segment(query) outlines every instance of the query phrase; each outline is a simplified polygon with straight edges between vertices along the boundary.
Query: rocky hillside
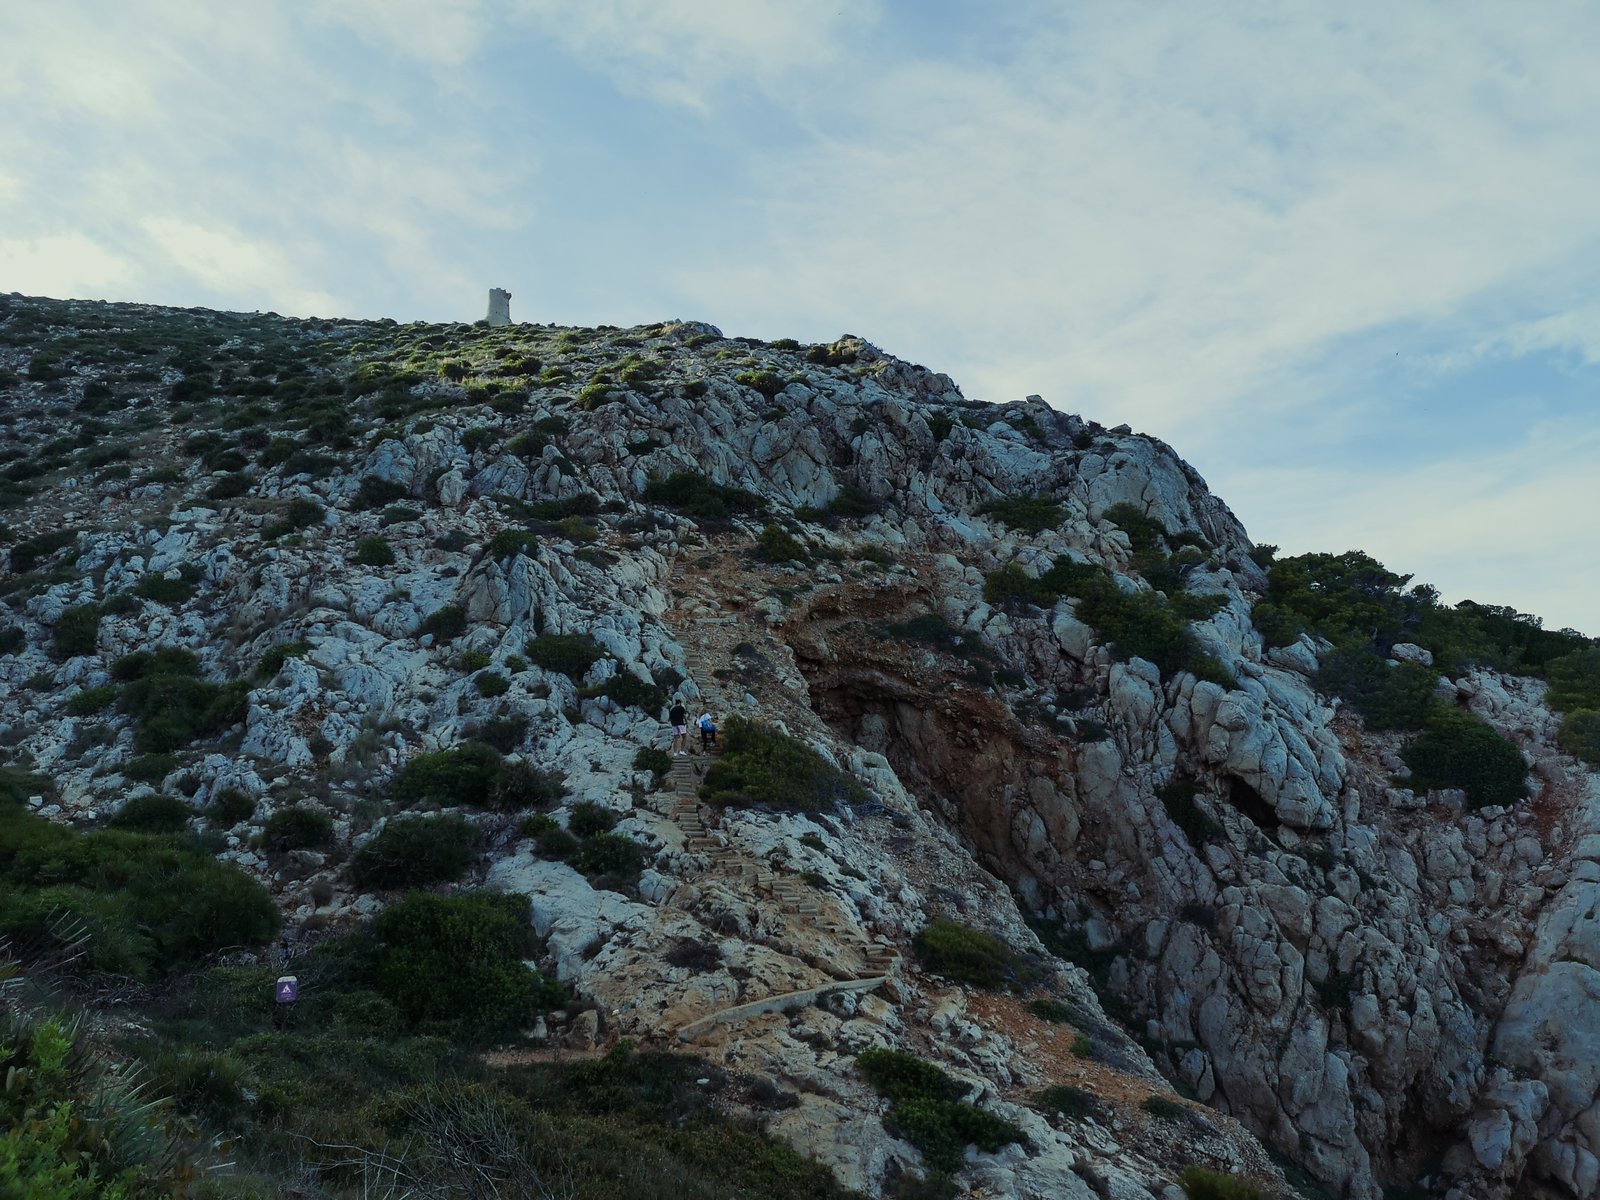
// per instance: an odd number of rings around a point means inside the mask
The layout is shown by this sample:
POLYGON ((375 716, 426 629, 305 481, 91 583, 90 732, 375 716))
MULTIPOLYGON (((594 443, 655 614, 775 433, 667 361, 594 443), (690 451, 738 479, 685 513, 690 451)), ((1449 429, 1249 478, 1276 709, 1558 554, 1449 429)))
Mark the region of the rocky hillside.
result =
MULTIPOLYGON (((701 323, 577 329, 313 321, 0 296, 0 531, 9 554, 0 590, 0 797, 19 851, 0 851, 0 920, 19 954, 145 1040, 116 1052, 163 1062, 197 1036, 187 997, 293 972, 322 1038, 446 1036, 500 1089, 563 1057, 617 1064, 620 1042, 688 1056, 700 1116, 817 1161, 837 1187, 875 1196, 1581 1198, 1600 1192, 1600 790, 1580 757, 1600 680, 1594 645, 1500 608, 1446 607, 1358 554, 1275 561, 1165 443, 1025 402, 969 402, 951 380, 848 336, 828 346, 732 339, 701 323), (401 945, 428 903, 512 911, 490 896, 511 895, 528 939, 493 986, 428 955, 477 940, 440 915, 432 942, 401 945), (721 755, 673 759, 661 718, 674 697, 722 724, 721 755), (161 868, 61 868, 109 850, 161 868), (483 1008, 473 1031, 439 1024, 483 1008)), ((327 1147, 269 1102, 298 1031, 271 1032, 270 1004, 206 1052, 230 1055, 242 1101, 223 1118, 190 1072, 161 1074, 198 1130, 238 1135, 258 1194, 356 1194, 350 1146, 327 1147), (250 1147, 294 1134, 298 1191, 250 1147)), ((342 1135, 365 1156, 438 1153, 436 1130, 390 1110, 342 1135)), ((540 1195, 608 1195, 576 1150, 540 1195)), ((714 1195, 791 1194, 746 1177, 714 1195)), ((668 1138, 674 1170, 697 1160, 668 1138)))

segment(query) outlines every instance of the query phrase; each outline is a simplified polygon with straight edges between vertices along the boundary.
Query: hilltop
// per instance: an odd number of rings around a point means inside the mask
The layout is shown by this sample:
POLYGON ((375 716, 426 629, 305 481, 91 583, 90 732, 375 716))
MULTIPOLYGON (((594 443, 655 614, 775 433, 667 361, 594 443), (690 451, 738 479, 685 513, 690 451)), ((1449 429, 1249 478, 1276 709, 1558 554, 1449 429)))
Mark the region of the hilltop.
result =
MULTIPOLYGON (((96 1170, 128 1169, 127 1194, 354 1195, 381 1183, 417 1193, 606 1196, 1321 1196, 1584 1197, 1600 1183, 1600 1144, 1593 1140, 1600 858, 1600 648, 1502 607, 1454 606, 1356 552, 1278 560, 1161 440, 1024 400, 991 405, 853 335, 820 346, 733 338, 696 321, 597 329, 316 320, 0 296, 0 542, 8 554, 0 591, 0 918, 26 983, 12 991, 13 1059, 45 1052, 52 995, 81 1012, 82 1078, 27 1101, 35 1114, 139 1060, 173 1108, 138 1125, 169 1157, 118 1147, 96 1170), (720 754, 673 758, 661 722, 674 697, 721 723, 720 754), (281 973, 301 984, 286 1026, 270 991, 281 973)), ((75 1145, 35 1132, 34 1167, 75 1145)))

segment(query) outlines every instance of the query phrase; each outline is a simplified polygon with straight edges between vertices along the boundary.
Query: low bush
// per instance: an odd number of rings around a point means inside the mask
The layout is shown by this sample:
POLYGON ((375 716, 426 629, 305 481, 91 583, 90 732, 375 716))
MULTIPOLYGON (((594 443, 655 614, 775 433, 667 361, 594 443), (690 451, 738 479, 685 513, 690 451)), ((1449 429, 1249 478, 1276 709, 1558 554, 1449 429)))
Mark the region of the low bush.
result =
POLYGON ((540 855, 545 858, 558 861, 568 861, 578 852, 580 845, 579 839, 562 827, 551 817, 545 814, 534 814, 525 819, 520 826, 520 833, 536 842, 540 855))
POLYGON ((1455 710, 1442 710, 1436 713, 1416 741, 1401 750, 1402 757, 1412 774, 1408 785, 1420 792, 1433 789, 1459 788, 1465 791, 1471 808, 1513 804, 1527 796, 1527 765, 1518 747, 1476 716, 1455 710))
POLYGON ((569 817, 568 824, 570 831, 581 838, 587 838, 597 834, 609 832, 615 825, 619 818, 616 812, 589 801, 583 801, 574 806, 569 817))
POLYGON ((376 948, 372 977, 376 990, 412 1023, 423 1027, 440 1026, 486 1037, 514 1032, 541 1013, 565 1003, 565 989, 525 965, 536 949, 525 897, 477 893, 450 897, 416 893, 384 911, 372 926, 376 948))
POLYGON ((759 512, 764 506, 759 497, 741 488, 713 483, 705 476, 694 472, 680 471, 664 479, 652 479, 645 488, 641 497, 648 503, 665 505, 691 517, 712 521, 725 520, 735 514, 759 512))
POLYGON ((393 565, 397 556, 386 538, 378 535, 361 538, 356 545, 354 559, 359 565, 379 567, 393 565))
POLYGON ((64 549, 75 545, 78 537, 78 529, 62 529, 39 534, 15 543, 10 548, 10 566, 14 573, 21 574, 31 571, 39 564, 64 549))
POLYGON ((69 608, 62 612, 53 629, 54 652, 58 658, 65 659, 94 653, 97 647, 101 618, 100 608, 93 604, 84 604, 69 608))
POLYGON ((115 702, 118 689, 113 685, 104 685, 96 687, 82 688, 68 699, 67 707, 70 714, 76 716, 86 716, 101 712, 115 702))
POLYGON ((184 603, 193 597, 195 590, 194 584, 180 577, 171 577, 154 573, 148 573, 141 578, 133 590, 134 594, 141 598, 168 605, 184 603))
POLYGON ((1047 496, 1028 496, 1002 499, 985 503, 976 510, 979 515, 993 516, 1008 528, 1022 530, 1029 533, 1038 533, 1059 527, 1066 520, 1066 510, 1047 496))
POLYGON ((466 806, 506 811, 542 805, 559 798, 566 790, 559 774, 533 767, 525 762, 505 760, 494 748, 481 742, 467 742, 447 750, 414 756, 396 777, 391 790, 395 799, 408 804, 436 807, 466 806))
POLYGON ((1142 1100, 1139 1106, 1142 1111, 1161 1120, 1176 1122, 1183 1120, 1187 1114, 1187 1109, 1176 1100, 1152 1092, 1142 1100))
MULTIPOLYGON (((595 694, 602 695, 623 707, 637 707, 649 713, 657 713, 666 704, 667 690, 655 682, 642 679, 629 670, 619 670, 596 690, 595 694)), ((586 691, 580 695, 590 694, 586 691)))
POLYGON ((177 757, 170 753, 152 753, 140 755, 131 760, 122 767, 121 773, 129 780, 154 784, 162 781, 178 767, 177 757))
POLYGON ((322 504, 308 497, 296 497, 286 505, 283 521, 293 529, 300 530, 311 528, 323 524, 326 518, 326 510, 322 504))
POLYGON ((1575 709, 1567 713, 1559 728, 1557 738, 1559 745, 1570 754, 1583 760, 1592 767, 1600 767, 1600 712, 1592 709, 1575 709))
POLYGON ((1159 550, 1167 533, 1164 526, 1135 505, 1126 502, 1113 505, 1106 509, 1102 516, 1115 524, 1128 535, 1132 549, 1136 552, 1147 552, 1159 550))
POLYGON ((249 685, 241 679, 220 686, 188 675, 156 670, 134 679, 122 690, 121 707, 135 720, 135 745, 143 753, 161 753, 180 749, 198 738, 215 734, 243 720, 247 710, 249 685))
POLYGON ((1549 660, 1546 669, 1549 681, 1549 688, 1546 699, 1551 708, 1561 711, 1580 709, 1600 710, 1600 647, 1591 647, 1549 660))
POLYGON ((996 988, 1029 975, 1026 964, 1016 952, 1002 940, 987 933, 945 918, 937 918, 919 930, 912 943, 928 969, 958 981, 985 988, 996 988))
POLYGON ((257 801, 236 789, 229 788, 220 790, 212 799, 205 809, 206 817, 220 826, 230 828, 252 817, 257 807, 257 801))
POLYGON ((129 682, 157 675, 197 676, 200 670, 198 657, 190 651, 176 647, 161 647, 153 651, 136 651, 120 657, 113 662, 110 671, 112 678, 120 682, 129 682))
POLYGON ((458 814, 436 816, 399 816, 388 821, 380 832, 364 844, 353 857, 348 868, 352 881, 362 889, 410 889, 460 879, 473 864, 481 837, 475 825, 458 814))
POLYGON ((1029 1002, 1028 1009, 1035 1016, 1052 1023, 1082 1026, 1087 1019, 1075 1006, 1049 998, 1038 998, 1029 1002))
POLYGON ((182 831, 195 813, 193 809, 181 799, 160 793, 149 793, 128 799, 106 823, 107 828, 150 834, 170 834, 182 831))
POLYGON ((659 779, 667 774, 672 766, 672 757, 667 751, 652 747, 643 747, 636 753, 632 765, 635 770, 648 770, 659 779))
POLYGON ((289 658, 305 656, 311 648, 308 642, 293 642, 271 648, 263 654, 254 671, 255 677, 264 681, 275 679, 289 658))
POLYGON ((721 734, 725 753, 709 767, 700 790, 701 797, 714 805, 762 805, 793 811, 815 811, 841 803, 854 804, 867 798, 866 790, 850 776, 832 765, 811 747, 772 726, 743 717, 730 718, 721 734))
POLYGON ((506 529, 498 532, 491 539, 488 546, 488 553, 490 557, 498 560, 514 554, 531 554, 538 544, 538 537, 533 531, 519 529, 506 529))
POLYGON ((1097 1096, 1080 1087, 1069 1085, 1057 1085, 1043 1088, 1033 1099, 1033 1107, 1044 1113, 1059 1115, 1070 1119, 1081 1120, 1092 1117, 1100 1120, 1107 1113, 1107 1107, 1097 1096))
POLYGON ((379 509, 410 496, 410 489, 403 484, 371 475, 362 478, 352 502, 353 507, 363 510, 379 509))
POLYGON ((498 697, 505 694, 510 689, 510 681, 502 674, 492 671, 483 671, 474 678, 474 686, 479 695, 486 698, 498 697))
POLYGON ((546 634, 529 640, 525 647, 525 654, 530 661, 541 668, 563 674, 575 680, 581 679, 595 663, 605 656, 606 652, 589 635, 577 634, 560 635, 546 634))
POLYGON ((1340 697, 1362 715, 1369 727, 1376 730, 1414 730, 1424 727, 1437 704, 1433 694, 1438 684, 1439 673, 1413 662, 1401 662, 1393 667, 1364 645, 1347 645, 1324 655, 1314 681, 1318 690, 1340 697))
POLYGON ((772 563, 803 562, 809 560, 809 553, 805 545, 777 525, 769 524, 764 527, 755 544, 757 554, 763 559, 772 563))
POLYGON ((276 934, 279 912, 267 891, 243 873, 168 840, 111 828, 86 834, 48 821, 19 806, 0 806, 0 936, 9 937, 22 952, 52 946, 61 913, 82 922, 88 966, 145 980, 157 973, 179 969, 201 956, 229 947, 261 944, 276 934))
POLYGON ((959 1099, 964 1089, 935 1066, 902 1052, 872 1047, 856 1057, 857 1069, 877 1091, 892 1102, 891 1112, 884 1118, 885 1129, 917 1146, 929 1168, 952 1173, 962 1166, 965 1146, 975 1145, 984 1152, 995 1153, 1008 1144, 1026 1142, 1022 1129, 959 1099))
POLYGON ((268 820, 255 841, 258 846, 272 852, 321 848, 332 842, 333 822, 331 816, 322 810, 300 805, 278 809, 268 820))
POLYGON ((623 834, 612 832, 602 832, 583 838, 580 846, 572 861, 574 866, 587 876, 626 879, 637 875, 644 865, 644 848, 637 842, 623 834))
POLYGON ((1179 1183, 1189 1200, 1266 1200, 1266 1194, 1260 1186, 1249 1180, 1230 1173, 1215 1171, 1195 1165, 1184 1167, 1179 1176, 1179 1183))
POLYGON ((419 636, 432 635, 436 642, 451 641, 465 633, 467 629, 467 620, 465 612, 457 605, 447 605, 437 610, 424 619, 418 631, 419 636))
POLYGON ((26 636, 24 631, 20 626, 11 625, 0 628, 0 657, 16 655, 26 647, 26 636))

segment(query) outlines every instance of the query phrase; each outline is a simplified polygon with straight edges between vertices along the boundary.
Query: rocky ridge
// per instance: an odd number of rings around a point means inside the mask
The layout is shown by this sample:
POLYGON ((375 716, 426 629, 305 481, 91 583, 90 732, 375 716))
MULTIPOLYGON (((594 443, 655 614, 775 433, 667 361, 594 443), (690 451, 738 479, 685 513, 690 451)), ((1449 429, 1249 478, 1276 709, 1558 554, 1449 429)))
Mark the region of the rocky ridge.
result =
POLYGON ((307 936, 370 916, 385 899, 353 890, 339 864, 385 826, 385 782, 408 760, 514 721, 511 752, 565 776, 561 821, 580 803, 607 808, 650 858, 631 889, 607 890, 489 815, 481 880, 526 897, 550 967, 593 1006, 543 1036, 586 1047, 628 1037, 679 1044, 798 1093, 768 1124, 861 1190, 880 1195, 920 1157, 878 1121, 884 1105, 849 1064, 874 1044, 913 1049, 940 1064, 1028 1139, 992 1155, 969 1151, 961 1182, 971 1195, 1169 1197, 1180 1165, 1196 1160, 1286 1187, 1263 1145, 1355 1200, 1406 1184, 1456 1198, 1585 1197, 1600 1187, 1596 1062, 1600 803, 1594 776, 1558 750, 1540 682, 1477 669, 1438 683, 1442 694, 1514 738, 1531 760, 1538 794, 1518 808, 1467 810, 1459 795, 1407 791, 1398 735, 1370 731, 1311 685, 1326 644, 1310 637, 1269 650, 1251 620, 1267 581, 1243 527, 1169 446, 1026 400, 998 406, 968 402, 950 380, 849 337, 822 348, 737 341, 695 322, 596 331, 285 321, 9 298, 0 307, 12 546, 65 527, 82 529, 52 560, 22 570, 14 549, 0 624, 20 630, 20 646, 0 660, 0 736, 10 755, 57 781, 48 816, 93 823, 145 790, 183 794, 197 813, 227 788, 263 799, 253 821, 306 802, 333 816, 332 846, 277 855, 253 847, 249 822, 222 832, 217 856, 265 879, 307 936), (871 801, 811 814, 694 806, 680 766, 661 789, 634 756, 662 740, 658 713, 604 694, 622 676, 778 725, 851 774, 871 801), (986 576, 1011 564, 1035 578, 1061 560, 1106 566, 1124 592, 1146 591, 1134 537, 1106 513, 1125 505, 1206 550, 1183 583, 1215 608, 1189 627, 1216 669, 1168 671, 1116 652, 1067 598, 1042 608, 985 600, 986 576), (72 697, 109 684, 118 657, 160 645, 193 649, 210 679, 252 678, 242 721, 142 785, 129 721, 72 714, 72 697), (1081 1012, 1094 1062, 1050 1052, 1067 1035, 1022 1007, 930 975, 911 953, 916 931, 940 915, 984 928, 1046 965, 1035 986, 1081 1012), (145 590, 150 579, 190 585, 183 600, 144 599, 101 616, 91 652, 63 655, 52 638, 74 608, 145 590), (1040 1086, 1071 1080, 1115 1098, 1103 1120, 1059 1120, 1025 1103, 1040 1086), (585 634, 606 652, 577 679, 524 661, 530 637, 585 634), (1159 795, 1177 779, 1197 784, 1217 833, 1197 844, 1159 795), (678 471, 731 490, 692 514, 646 495, 678 471), (1017 497, 1047 497, 1060 514, 1038 529, 981 511, 1017 497), (1175 1084, 1200 1101, 1176 1128, 1136 1107, 1175 1084), (140 369, 132 340, 181 336, 191 349, 140 369), (773 527, 802 544, 802 556, 752 553, 773 527), (894 633, 931 613, 956 640, 894 633), (393 563, 362 564, 362 543, 382 537, 393 563), (293 647, 274 674, 251 673, 273 647, 293 647), (452 608, 464 618, 456 637, 435 620, 452 608), (706 948, 691 966, 672 965, 682 946, 706 948))

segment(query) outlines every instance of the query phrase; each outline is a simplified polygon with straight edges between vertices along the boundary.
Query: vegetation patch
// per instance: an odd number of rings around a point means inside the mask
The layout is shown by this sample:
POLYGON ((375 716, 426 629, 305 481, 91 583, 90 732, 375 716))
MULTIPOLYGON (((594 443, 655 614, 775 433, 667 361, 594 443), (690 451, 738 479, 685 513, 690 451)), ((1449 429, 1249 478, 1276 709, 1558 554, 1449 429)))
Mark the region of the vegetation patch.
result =
POLYGON ((1196 800, 1202 791, 1195 782, 1184 780, 1175 780, 1156 789, 1155 794, 1161 801, 1169 817, 1197 851, 1207 844, 1224 840, 1225 831, 1222 825, 1204 811, 1196 800))
POLYGON ((952 979, 984 988, 995 988, 1027 979, 1034 974, 1022 957, 1000 938, 946 918, 936 918, 916 933, 913 944, 927 969, 952 979))
POLYGON ((1474 715, 1455 710, 1441 710, 1433 717, 1419 738, 1400 752, 1412 774, 1407 784, 1417 791, 1457 788, 1465 791, 1471 808, 1513 804, 1527 796, 1527 764, 1517 746, 1474 715))
POLYGON ((293 642, 273 647, 265 652, 255 668, 255 678, 265 681, 275 679, 288 659, 304 656, 311 648, 308 642, 293 642))
POLYGON ((256 841, 258 846, 272 852, 320 848, 330 844, 333 834, 333 821, 329 814, 319 809, 300 805, 280 809, 271 815, 256 841))
POLYGON ((457 605, 447 605, 437 610, 424 619, 418 631, 419 636, 432 635, 436 642, 451 641, 465 633, 467 628, 466 613, 457 605))
POLYGON ((1183 1168, 1179 1175, 1179 1182, 1189 1200, 1266 1200, 1266 1194, 1260 1186, 1249 1180, 1230 1173, 1220 1172, 1194 1165, 1183 1168))
POLYGON ((547 634, 528 640, 524 652, 530 661, 541 668, 563 674, 575 680, 583 678, 594 664, 606 655, 606 651, 587 634, 547 634))
POLYGON ((393 565, 396 560, 396 555, 387 539, 378 535, 361 538, 356 545, 354 559, 359 565, 379 567, 393 565))
POLYGON ((398 889, 417 888, 460 879, 476 859, 480 836, 476 826, 458 814, 434 816, 400 816, 392 819, 357 851, 349 865, 351 880, 362 889, 398 889))
POLYGON ((892 1102, 891 1112, 883 1119, 889 1133, 904 1138, 921 1151, 927 1165, 937 1171, 954 1172, 961 1167, 966 1146, 974 1145, 984 1152, 995 1153, 1008 1144, 1026 1142, 1022 1130, 994 1115, 960 1100, 965 1089, 935 1066, 906 1053, 876 1047, 862 1052, 856 1059, 857 1069, 880 1094, 892 1102))
POLYGON ((128 799, 106 823, 107 828, 150 834, 172 834, 181 832, 195 813, 193 809, 181 799, 160 793, 149 793, 128 799))
POLYGON ((789 811, 817 811, 840 803, 853 804, 867 799, 866 789, 846 773, 833 766, 813 748, 770 725, 743 717, 730 717, 721 733, 725 753, 710 765, 700 789, 700 797, 717 806, 763 805, 789 811))
POLYGON ((69 608, 62 612, 53 629, 54 652, 58 658, 65 659, 94 653, 97 647, 101 616, 101 609, 95 604, 85 604, 69 608))
POLYGON ((642 497, 646 502, 666 506, 694 518, 711 521, 726 520, 737 514, 757 513, 765 506, 759 497, 741 488, 713 483, 705 476, 695 472, 681 471, 664 478, 652 479, 644 489, 642 497))
POLYGON ((505 811, 547 804, 564 794, 565 788, 558 774, 537 769, 523 762, 503 759, 499 752, 483 742, 467 742, 447 750, 414 756, 395 778, 391 791, 395 799, 407 804, 440 807, 467 806, 505 811))
POLYGON ((1008 528, 1035 534, 1060 527, 1066 518, 1066 509, 1047 496, 1036 496, 1007 498, 985 503, 976 510, 979 515, 993 516, 1008 528))
POLYGON ((758 555, 766 561, 777 564, 808 561, 810 556, 805 544, 776 524, 767 524, 756 539, 755 548, 758 555))
POLYGON ((117 661, 112 676, 131 679, 121 693, 121 706, 135 721, 135 746, 143 753, 163 753, 181 749, 197 739, 216 734, 245 719, 250 685, 242 679, 219 685, 196 678, 193 656, 184 651, 158 651, 136 661, 133 654, 117 661))
POLYGON ((143 979, 181 968, 203 956, 228 947, 261 945, 277 932, 279 911, 265 889, 241 872, 167 839, 116 829, 83 833, 49 821, 16 804, 0 804, 0 933, 24 953, 48 949, 57 943, 63 914, 81 926, 87 963, 96 970, 143 979))

